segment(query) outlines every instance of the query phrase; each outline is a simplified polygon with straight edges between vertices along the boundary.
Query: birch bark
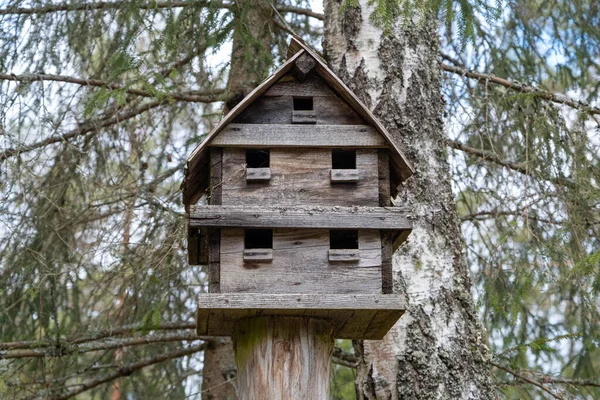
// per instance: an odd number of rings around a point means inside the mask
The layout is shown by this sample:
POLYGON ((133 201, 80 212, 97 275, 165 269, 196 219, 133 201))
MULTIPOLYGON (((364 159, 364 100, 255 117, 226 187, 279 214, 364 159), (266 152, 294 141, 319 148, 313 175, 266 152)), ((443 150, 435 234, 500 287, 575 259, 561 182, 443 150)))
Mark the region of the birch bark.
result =
POLYGON ((478 321, 470 291, 471 283, 462 253, 463 245, 449 175, 442 118, 443 104, 440 93, 439 45, 435 20, 414 16, 406 22, 402 17, 394 24, 390 34, 386 35, 369 21, 373 9, 368 0, 360 0, 358 8, 348 7, 340 13, 341 1, 325 0, 325 25, 324 52, 332 68, 381 120, 409 157, 416 171, 401 190, 394 204, 409 206, 415 219, 413 232, 394 256, 394 290, 407 295, 408 311, 381 342, 356 342, 355 347, 360 361, 357 373, 357 399, 491 399, 493 394, 487 361, 489 357, 482 328, 478 321))

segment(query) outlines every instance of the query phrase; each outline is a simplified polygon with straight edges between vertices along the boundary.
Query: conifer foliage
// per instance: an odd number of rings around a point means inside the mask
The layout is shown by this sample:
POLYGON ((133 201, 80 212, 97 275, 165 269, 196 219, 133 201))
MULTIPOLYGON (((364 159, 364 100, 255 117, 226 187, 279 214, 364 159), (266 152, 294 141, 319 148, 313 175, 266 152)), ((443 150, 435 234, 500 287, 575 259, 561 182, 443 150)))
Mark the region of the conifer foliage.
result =
MULTIPOLYGON (((0 398, 16 399, 121 398, 199 398, 204 340, 194 335, 195 295, 207 290, 205 267, 187 265, 186 228, 179 188, 187 155, 222 115, 223 106, 240 93, 227 91, 234 33, 243 46, 236 46, 235 57, 262 54, 245 62, 255 75, 264 77, 283 60, 290 34, 297 34, 319 49, 324 15, 311 10, 308 1, 273 1, 270 48, 245 52, 265 44, 247 33, 248 2, 187 0, 43 1, 8 0, 0 5, 0 398)), ((409 23, 416 8, 439 20, 447 144, 456 198, 479 314, 487 330, 494 377, 500 398, 600 398, 600 122, 599 91, 600 6, 595 0, 433 0, 427 1, 373 0, 372 22, 393 35, 391 21, 402 17, 409 23)), ((340 343, 334 354, 336 398, 350 398, 354 359, 349 343, 340 343)), ((358 3, 348 0, 343 7, 356 7, 358 3)))

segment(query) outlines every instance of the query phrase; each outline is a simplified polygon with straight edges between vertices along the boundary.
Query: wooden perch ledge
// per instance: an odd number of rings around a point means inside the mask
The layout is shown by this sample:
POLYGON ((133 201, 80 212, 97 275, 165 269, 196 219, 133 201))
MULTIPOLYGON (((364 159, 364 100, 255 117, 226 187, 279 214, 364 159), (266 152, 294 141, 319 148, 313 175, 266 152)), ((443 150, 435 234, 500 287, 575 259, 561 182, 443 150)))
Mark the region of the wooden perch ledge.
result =
POLYGON ((360 339, 378 340, 382 338, 402 315, 406 305, 403 295, 387 294, 271 294, 249 293, 211 293, 198 295, 198 304, 197 333, 202 335, 221 336, 230 336, 235 322, 240 319, 252 317, 297 316, 325 319, 333 325, 334 337, 345 339, 360 339))
POLYGON ((256 228, 312 228, 335 229, 368 229, 409 231, 413 228, 408 216, 409 212, 405 209, 393 207, 375 207, 305 206, 285 207, 231 206, 210 205, 206 206, 191 206, 189 215, 190 227, 233 227, 256 228))

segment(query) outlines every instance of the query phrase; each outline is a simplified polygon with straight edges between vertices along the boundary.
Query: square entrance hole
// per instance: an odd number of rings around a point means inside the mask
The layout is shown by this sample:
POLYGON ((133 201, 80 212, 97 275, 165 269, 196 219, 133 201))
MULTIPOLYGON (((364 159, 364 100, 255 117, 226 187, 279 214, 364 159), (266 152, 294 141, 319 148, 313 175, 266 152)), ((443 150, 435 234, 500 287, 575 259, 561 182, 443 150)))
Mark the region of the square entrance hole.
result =
POLYGON ((313 110, 313 98, 311 97, 293 97, 293 108, 294 110, 303 111, 308 111, 313 110))
POLYGON ((267 149, 246 149, 246 164, 247 168, 270 168, 270 151, 267 149))
POLYGON ((330 230, 330 249, 359 249, 358 230, 330 230))
POLYGON ((332 169, 356 169, 356 150, 332 149, 332 169))
POLYGON ((273 245, 273 229, 245 229, 244 234, 245 249, 272 249, 273 245))

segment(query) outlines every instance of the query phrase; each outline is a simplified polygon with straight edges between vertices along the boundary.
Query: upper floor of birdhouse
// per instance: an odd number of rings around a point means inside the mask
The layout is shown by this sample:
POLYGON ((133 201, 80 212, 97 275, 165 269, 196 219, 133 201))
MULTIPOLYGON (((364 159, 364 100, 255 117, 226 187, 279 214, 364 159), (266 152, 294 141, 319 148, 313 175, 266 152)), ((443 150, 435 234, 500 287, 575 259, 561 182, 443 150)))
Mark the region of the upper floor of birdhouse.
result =
POLYGON ((297 40, 292 40, 287 61, 225 116, 188 158, 185 179, 182 185, 184 203, 187 209, 206 194, 209 204, 232 205, 276 205, 385 206, 396 193, 400 183, 411 175, 413 170, 406 158, 379 121, 313 51, 297 40), (210 182, 219 177, 221 183, 217 186, 210 182))

